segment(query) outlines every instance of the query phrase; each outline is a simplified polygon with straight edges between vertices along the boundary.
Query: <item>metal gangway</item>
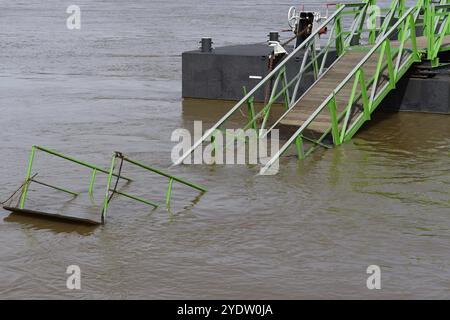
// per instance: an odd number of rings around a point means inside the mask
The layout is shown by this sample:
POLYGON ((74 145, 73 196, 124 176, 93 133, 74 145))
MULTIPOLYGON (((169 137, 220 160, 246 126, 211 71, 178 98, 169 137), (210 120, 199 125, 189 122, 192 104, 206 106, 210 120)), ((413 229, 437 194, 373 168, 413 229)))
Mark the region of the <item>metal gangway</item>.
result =
POLYGON ((242 129, 255 129, 260 139, 267 137, 273 129, 284 126, 293 129, 288 139, 261 169, 261 173, 267 171, 291 146, 295 145, 299 160, 303 159, 319 147, 329 148, 333 145, 339 145, 351 139, 366 121, 370 120, 373 113, 390 91, 394 90, 397 83, 415 62, 430 61, 433 67, 439 66, 439 53, 450 50, 450 0, 435 1, 429 0, 419 0, 414 6, 407 8, 405 0, 394 0, 388 9, 379 10, 375 0, 366 0, 358 3, 342 3, 336 5, 336 10, 299 46, 291 52, 263 79, 234 106, 187 151, 176 161, 175 165, 180 164, 192 154, 194 150, 214 136, 234 114, 246 112, 246 123, 242 129), (255 96, 270 87, 270 95, 258 113, 255 110, 255 96), (314 83, 300 95, 300 87, 306 73, 313 75, 314 83), (284 109, 282 115, 271 119, 271 112, 275 104, 281 104, 284 109), (300 53, 304 56, 299 69, 292 70, 292 62, 300 53), (337 58, 327 67, 327 59, 333 53, 337 58), (376 24, 382 13, 384 18, 382 23, 376 24))

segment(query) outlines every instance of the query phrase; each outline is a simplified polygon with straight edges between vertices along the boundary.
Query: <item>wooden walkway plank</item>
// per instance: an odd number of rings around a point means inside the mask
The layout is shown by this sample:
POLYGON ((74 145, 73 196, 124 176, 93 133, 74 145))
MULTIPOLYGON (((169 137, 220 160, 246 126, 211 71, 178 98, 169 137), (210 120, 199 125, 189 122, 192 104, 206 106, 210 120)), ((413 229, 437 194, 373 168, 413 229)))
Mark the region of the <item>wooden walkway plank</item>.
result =
MULTIPOLYGON (((325 72, 325 73, 313 87, 308 90, 295 106, 280 122, 281 125, 293 126, 300 127, 310 116, 333 92, 336 88, 370 51, 370 46, 348 49, 331 68, 325 72)), ((337 108, 338 114, 343 111, 346 107, 352 91, 354 80, 353 78, 336 94, 337 108)), ((310 129, 323 133, 329 128, 330 122, 330 114, 326 107, 311 125, 310 129)), ((375 53, 362 67, 366 83, 369 83, 376 71, 379 58, 379 53, 375 53)), ((388 81, 388 71, 386 67, 382 72, 377 88, 382 87, 382 85, 388 81)), ((427 47, 427 39, 424 37, 417 37, 417 47, 421 50, 427 47)), ((400 41, 391 41, 391 48, 400 47, 400 41)), ((450 45, 450 36, 446 36, 443 42, 443 46, 450 45)), ((405 44, 406 49, 411 48, 411 43, 410 41, 405 44)), ((358 86, 357 93, 361 91, 358 86)))

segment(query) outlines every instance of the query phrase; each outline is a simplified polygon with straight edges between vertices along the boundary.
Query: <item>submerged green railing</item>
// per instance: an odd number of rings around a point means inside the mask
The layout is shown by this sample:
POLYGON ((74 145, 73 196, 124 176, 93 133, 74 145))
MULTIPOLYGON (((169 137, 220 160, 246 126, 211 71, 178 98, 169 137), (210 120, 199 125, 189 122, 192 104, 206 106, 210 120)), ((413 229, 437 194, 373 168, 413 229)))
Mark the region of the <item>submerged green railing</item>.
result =
POLYGON ((186 180, 172 175, 139 162, 131 159, 118 152, 114 152, 111 162, 111 164, 108 176, 106 191, 103 205, 102 218, 102 222, 105 219, 110 201, 113 195, 117 194, 151 206, 155 208, 159 207, 160 205, 153 201, 141 198, 137 196, 122 192, 117 190, 117 182, 120 177, 120 173, 123 163, 125 162, 145 170, 167 178, 169 179, 166 194, 166 207, 170 209, 170 203, 173 186, 174 181, 205 193, 207 189, 199 185, 190 182, 186 180), (114 174, 114 171, 118 158, 121 162, 119 172, 119 174, 114 174), (111 189, 112 180, 114 176, 117 177, 116 186, 115 188, 111 189))
POLYGON ((90 163, 83 161, 74 158, 41 146, 32 146, 28 164, 25 182, 22 187, 22 191, 18 207, 20 209, 24 209, 29 189, 30 183, 35 183, 70 195, 76 197, 81 193, 70 190, 64 187, 53 185, 36 179, 37 174, 33 174, 33 166, 37 150, 90 169, 92 171, 87 192, 92 198, 97 173, 102 173, 107 175, 107 184, 101 216, 102 223, 104 223, 109 204, 114 194, 120 195, 128 198, 151 206, 155 208, 161 206, 153 201, 142 198, 138 196, 123 192, 117 189, 119 180, 124 180, 131 183, 134 180, 121 174, 122 168, 124 162, 128 163, 169 179, 168 188, 166 192, 166 207, 170 209, 170 202, 173 186, 173 182, 177 182, 202 192, 206 192, 208 190, 201 186, 141 163, 131 159, 118 152, 114 152, 109 169, 104 169, 90 163), (121 160, 119 172, 115 173, 117 159, 121 160), (112 181, 114 177, 116 178, 115 187, 111 188, 112 181))
MULTIPOLYGON (((41 146, 33 146, 29 158, 28 165, 24 187, 21 196, 19 208, 23 210, 28 192, 29 183, 34 182, 45 186, 51 188, 76 196, 79 194, 69 190, 65 188, 59 187, 41 182, 37 181, 31 177, 32 173, 32 169, 37 149, 38 150, 74 163, 92 169, 92 174, 88 190, 89 194, 92 195, 96 174, 98 172, 109 174, 109 171, 101 168, 97 166, 84 161, 82 161, 55 151, 41 146)), ((122 176, 121 179, 128 181, 132 181, 132 179, 122 176)))

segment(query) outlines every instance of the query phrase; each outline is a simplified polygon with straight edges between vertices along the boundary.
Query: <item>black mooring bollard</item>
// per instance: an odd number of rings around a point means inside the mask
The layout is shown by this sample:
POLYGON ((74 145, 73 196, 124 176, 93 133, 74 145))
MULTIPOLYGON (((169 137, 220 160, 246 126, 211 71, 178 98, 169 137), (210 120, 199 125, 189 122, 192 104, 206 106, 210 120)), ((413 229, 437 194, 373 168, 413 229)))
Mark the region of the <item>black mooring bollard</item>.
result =
POLYGON ((275 41, 279 42, 279 33, 275 31, 271 31, 269 34, 269 41, 275 41))
POLYGON ((200 42, 201 44, 201 52, 210 52, 212 51, 212 47, 213 41, 212 43, 212 38, 202 38, 200 42))

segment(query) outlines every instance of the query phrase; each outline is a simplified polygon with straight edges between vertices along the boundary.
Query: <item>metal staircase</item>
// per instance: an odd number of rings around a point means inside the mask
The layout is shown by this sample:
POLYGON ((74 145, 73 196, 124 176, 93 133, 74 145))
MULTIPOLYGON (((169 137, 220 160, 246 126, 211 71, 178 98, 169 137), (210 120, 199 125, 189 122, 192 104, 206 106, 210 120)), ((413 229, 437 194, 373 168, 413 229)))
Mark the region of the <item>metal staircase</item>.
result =
POLYGON ((395 89, 396 84, 414 63, 429 59, 435 67, 439 64, 438 56, 439 52, 450 50, 450 1, 446 0, 435 3, 430 0, 419 0, 415 6, 407 9, 404 0, 393 1, 385 14, 385 19, 378 29, 375 23, 366 23, 366 21, 375 21, 374 0, 368 0, 360 3, 338 4, 334 13, 298 47, 290 54, 207 132, 175 164, 180 164, 199 146, 212 136, 235 113, 247 105, 247 122, 243 129, 253 128, 258 130, 260 139, 266 137, 275 128, 290 127, 292 133, 286 142, 261 170, 261 174, 269 169, 292 145, 296 146, 299 159, 303 159, 318 147, 329 147, 325 141, 332 140, 333 145, 339 145, 353 137, 365 121, 370 120, 371 115, 391 90, 395 89), (267 86, 271 87, 270 97, 259 113, 255 112, 254 97, 258 90, 267 90, 267 86), (287 78, 289 61, 295 58, 298 53, 303 53, 303 60, 300 68, 291 79, 287 78), (315 81, 304 93, 300 94, 298 89, 306 71, 313 74, 315 81), (267 128, 273 106, 282 103, 285 112, 275 119, 267 130, 260 130, 267 128), (337 59, 326 69, 325 62, 333 44, 336 49, 337 59), (344 30, 346 20, 352 21, 349 28, 344 30), (323 45, 320 51, 315 50, 318 41, 323 45), (320 30, 327 30, 326 39, 321 35, 320 30))

